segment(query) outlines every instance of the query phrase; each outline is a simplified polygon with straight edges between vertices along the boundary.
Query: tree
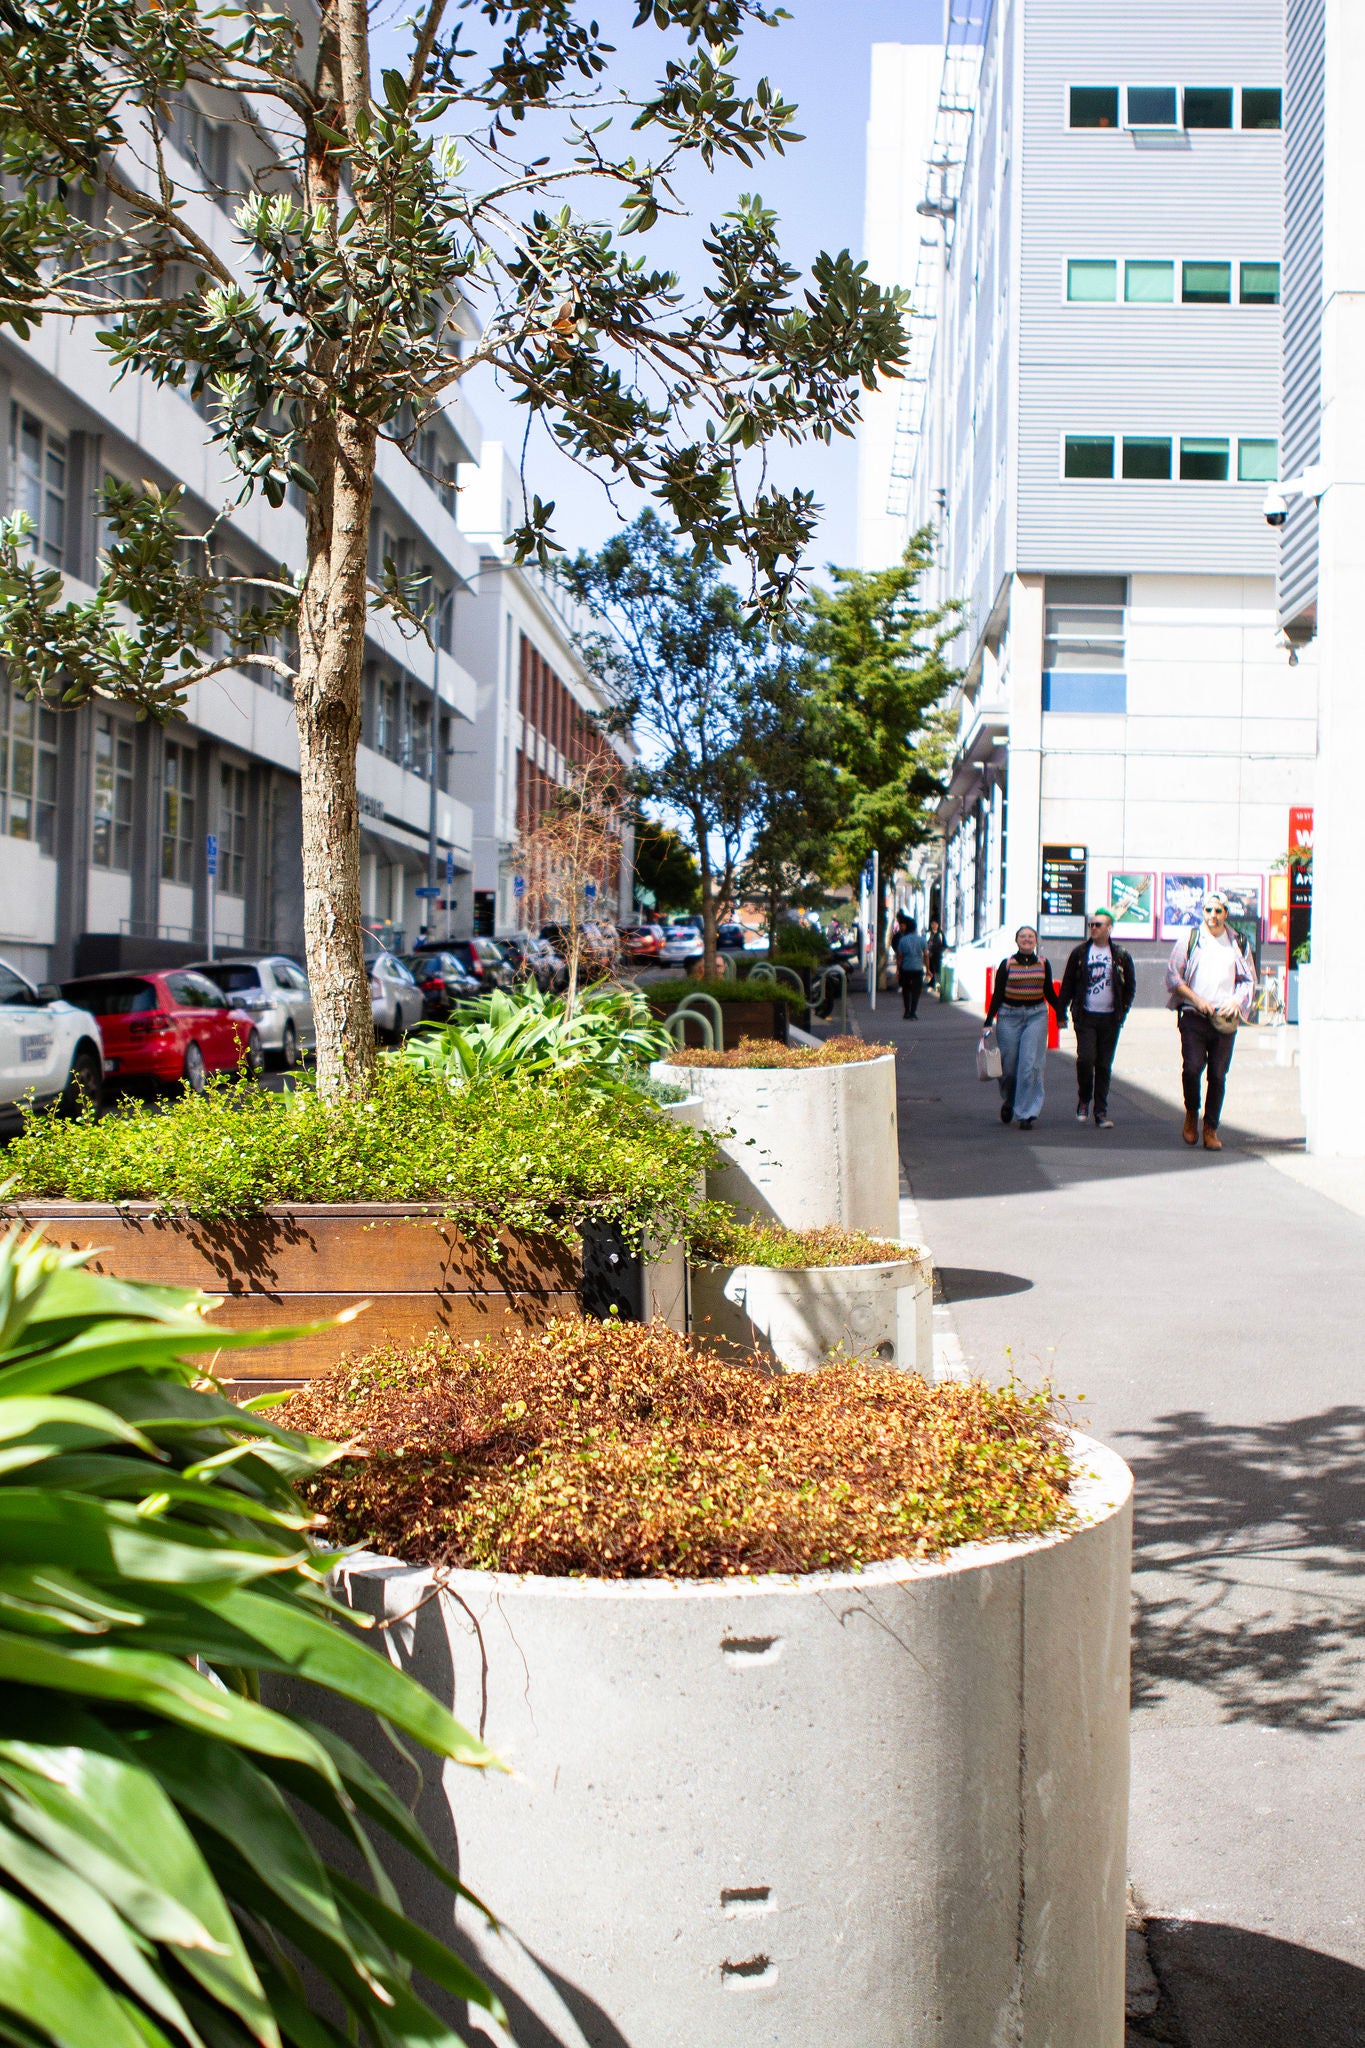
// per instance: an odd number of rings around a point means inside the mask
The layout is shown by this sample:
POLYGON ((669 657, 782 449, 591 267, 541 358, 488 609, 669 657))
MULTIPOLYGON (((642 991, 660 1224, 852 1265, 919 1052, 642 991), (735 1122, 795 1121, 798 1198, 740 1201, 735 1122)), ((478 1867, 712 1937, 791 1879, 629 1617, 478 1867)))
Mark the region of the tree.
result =
POLYGON ((582 955, 582 930, 589 896, 603 893, 620 870, 623 803, 623 772, 619 762, 589 761, 579 764, 566 784, 557 788, 540 817, 519 836, 514 863, 525 884, 525 911, 531 927, 551 919, 565 929, 568 980, 565 1017, 571 1021, 576 1007, 582 955))
POLYGON ((760 617, 746 611, 735 588, 722 580, 714 561, 682 545, 648 508, 631 526, 611 538, 595 557, 582 553, 562 572, 569 589, 600 620, 600 630, 584 637, 581 652, 602 683, 610 706, 603 719, 609 730, 635 732, 642 757, 633 777, 636 794, 684 820, 700 876, 705 976, 716 973, 716 930, 720 905, 730 901, 745 840, 761 814, 762 795, 754 763, 780 715, 787 664, 760 617))
MULTIPOLYGON (((909 850, 929 837, 950 746, 944 700, 961 673, 946 659, 964 607, 956 600, 932 607, 919 602, 919 585, 932 560, 932 534, 926 527, 913 537, 900 564, 874 572, 833 568, 833 590, 813 590, 804 608, 804 637, 811 687, 828 738, 830 779, 835 802, 829 878, 855 884, 872 852, 878 853, 881 874, 888 879, 909 850)), ((876 910, 876 959, 881 959, 881 905, 876 910)))
MULTIPOLYGON (((369 577, 371 511, 380 436, 407 449, 468 375, 491 365, 572 458, 658 498, 701 557, 744 558, 762 604, 786 600, 818 513, 811 493, 746 486, 745 451, 852 431, 860 388, 903 363, 902 294, 880 291, 846 252, 816 258, 807 289, 780 254, 774 214, 751 195, 710 229, 700 290, 631 252, 664 211, 678 210, 673 177, 685 160, 752 162, 794 140, 793 109, 763 80, 747 95, 735 75, 741 34, 780 17, 756 0, 642 0, 633 29, 662 41, 659 82, 635 101, 610 88, 611 44, 579 0, 459 0, 446 33, 447 0, 429 0, 407 30, 406 57, 376 80, 370 11, 364 0, 323 0, 300 15, 193 0, 7 0, 0 18, 0 321, 23 339, 46 317, 92 321, 112 370, 188 392, 207 410, 239 503, 257 492, 279 507, 292 484, 307 495, 305 565, 251 587, 215 571, 207 530, 188 551, 178 494, 121 485, 105 499, 112 544, 93 600, 62 604, 59 574, 31 557, 22 515, 0 532, 0 653, 21 688, 69 703, 117 697, 169 718, 194 682, 238 663, 272 669, 292 686, 301 756, 306 943, 323 1091, 365 1086, 375 1057, 360 911, 356 767, 366 613, 379 605, 420 631, 432 597, 389 563, 369 577), (259 164, 236 211, 185 135, 195 90, 235 113, 259 164)), ((532 498, 515 537, 518 556, 550 559, 553 507, 532 498)))
POLYGON ((684 913, 697 910, 701 901, 700 872, 696 859, 689 846, 675 830, 645 814, 637 820, 634 865, 636 883, 653 896, 657 913, 684 913))

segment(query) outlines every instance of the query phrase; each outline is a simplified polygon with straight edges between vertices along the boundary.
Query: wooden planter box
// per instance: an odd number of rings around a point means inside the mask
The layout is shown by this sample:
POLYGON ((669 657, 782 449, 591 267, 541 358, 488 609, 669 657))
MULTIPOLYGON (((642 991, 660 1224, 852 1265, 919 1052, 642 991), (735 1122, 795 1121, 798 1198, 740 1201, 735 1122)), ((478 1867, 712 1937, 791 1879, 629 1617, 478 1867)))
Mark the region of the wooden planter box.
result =
POLYGON ((216 1322, 229 1330, 295 1325, 326 1319, 363 1299, 372 1304, 359 1318, 283 1345, 229 1353, 224 1359, 226 1387, 241 1397, 296 1385, 331 1368, 343 1355, 387 1343, 416 1344, 438 1329, 458 1338, 501 1340, 558 1315, 605 1312, 612 1301, 630 1315, 631 1263, 613 1230, 593 1231, 582 1248, 541 1237, 505 1235, 496 1262, 436 1206, 386 1204, 286 1205, 246 1218, 201 1219, 158 1215, 151 1204, 24 1201, 8 1205, 8 1215, 42 1227, 50 1243, 63 1248, 99 1248, 91 1268, 126 1279, 200 1289, 217 1297, 216 1322))
MULTIPOLYGON (((724 1049, 733 1049, 744 1041, 754 1039, 776 1039, 784 1044, 788 1042, 789 1005, 784 999, 754 999, 723 1001, 719 1004, 724 1024, 724 1049)), ((651 1004, 652 1013, 661 1019, 672 1013, 672 1006, 651 1004)), ((698 1007, 697 1014, 711 1018, 711 1010, 698 1007)), ((695 1042, 701 1044, 701 1034, 699 1030, 695 1035, 695 1042)))

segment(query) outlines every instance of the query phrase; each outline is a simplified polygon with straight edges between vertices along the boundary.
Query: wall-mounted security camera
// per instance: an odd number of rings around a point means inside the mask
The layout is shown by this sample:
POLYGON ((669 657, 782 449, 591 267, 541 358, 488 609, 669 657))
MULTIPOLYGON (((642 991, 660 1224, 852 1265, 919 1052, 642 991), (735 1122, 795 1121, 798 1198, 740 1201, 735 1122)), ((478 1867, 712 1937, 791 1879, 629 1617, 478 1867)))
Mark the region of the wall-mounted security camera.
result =
POLYGON ((1282 528, 1286 522, 1290 501, 1302 497, 1319 501, 1328 485, 1321 464, 1308 466, 1297 478, 1270 485, 1263 501, 1263 517, 1272 528, 1282 528))
POLYGON ((1286 522, 1288 514, 1288 501, 1278 488, 1273 488, 1267 491, 1263 507, 1265 521, 1272 527, 1282 527, 1286 522))

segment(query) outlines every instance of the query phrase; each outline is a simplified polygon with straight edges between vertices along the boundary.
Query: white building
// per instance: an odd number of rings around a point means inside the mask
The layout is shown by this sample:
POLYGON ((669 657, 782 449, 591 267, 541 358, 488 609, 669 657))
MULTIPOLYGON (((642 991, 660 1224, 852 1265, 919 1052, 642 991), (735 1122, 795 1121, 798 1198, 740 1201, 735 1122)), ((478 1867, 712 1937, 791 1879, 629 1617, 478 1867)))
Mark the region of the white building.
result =
POLYGON ((1112 901, 1140 963, 1140 1000, 1160 999, 1159 962, 1208 881, 1241 890, 1269 961, 1282 956, 1275 866, 1289 843, 1289 807, 1312 803, 1317 720, 1311 659, 1291 667, 1277 626, 1274 541, 1261 504, 1279 462, 1284 0, 1154 0, 1141 11, 1095 7, 1092 0, 979 0, 954 16, 921 219, 942 222, 937 266, 921 261, 919 298, 933 315, 888 467, 910 481, 895 509, 939 533, 938 595, 965 598, 959 744, 943 818, 946 840, 940 907, 962 979, 974 995, 1017 924, 1040 921, 1055 959, 1082 933, 1084 906, 1112 901))

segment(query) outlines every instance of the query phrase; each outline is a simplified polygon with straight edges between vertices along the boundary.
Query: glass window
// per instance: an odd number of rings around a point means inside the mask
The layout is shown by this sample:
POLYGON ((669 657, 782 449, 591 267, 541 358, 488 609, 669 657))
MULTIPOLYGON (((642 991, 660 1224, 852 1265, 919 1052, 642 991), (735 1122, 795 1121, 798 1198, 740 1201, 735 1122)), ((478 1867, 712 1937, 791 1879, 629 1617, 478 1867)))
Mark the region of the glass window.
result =
POLYGON ((1142 480, 1170 480, 1172 475, 1172 445, 1169 437, 1136 436, 1124 436, 1122 444, 1122 474, 1125 479, 1142 480))
POLYGON ((1117 293, 1117 263, 1113 260, 1073 259, 1067 264, 1067 299, 1072 302, 1113 302, 1117 293))
POLYGON ((1278 443, 1275 439, 1243 438, 1238 441, 1238 480, 1244 482, 1274 482, 1278 476, 1278 443))
POLYGON ((1231 304, 1232 286, 1232 267, 1230 263, 1206 262, 1185 262, 1182 266, 1182 298, 1186 304, 1231 304))
POLYGON ((1241 125, 1243 129, 1260 129, 1279 130, 1282 125, 1282 96, 1280 88, 1259 88, 1243 87, 1241 95, 1241 125))
POLYGON ((1182 437, 1180 443, 1180 480, 1227 482, 1229 473, 1229 443, 1226 438, 1182 437))
POLYGON ((0 962, 0 1004, 32 1006, 34 1001, 34 992, 20 976, 4 964, 0 962))
POLYGON ((50 706, 26 698, 16 686, 0 683, 0 833, 36 843, 49 856, 54 852, 57 781, 57 714, 50 706))
POLYGON ((158 991, 154 983, 139 978, 117 979, 66 982, 62 987, 66 999, 98 1016, 112 1016, 149 1013, 158 1008, 158 991))
POLYGON ((1185 129, 1231 129, 1233 125, 1233 92, 1231 88, 1197 87, 1186 87, 1183 96, 1185 129))
POLYGON ((1266 262, 1243 262, 1240 266, 1240 299, 1242 304, 1265 305, 1279 304, 1280 299, 1280 264, 1266 262))
POLYGON ((34 530, 29 543, 36 555, 54 567, 62 567, 65 544, 67 442, 17 403, 11 406, 11 443, 12 511, 28 513, 34 530))
POLYGON ((242 896, 245 892, 244 874, 247 833, 247 774, 244 768, 223 764, 221 768, 221 793, 217 887, 227 894, 242 896))
POLYGON ((1114 86, 1097 87, 1071 86, 1070 91, 1070 105, 1069 124, 1072 128, 1118 128, 1118 88, 1114 86))
POLYGON ((1129 127, 1175 127, 1177 119, 1177 95, 1175 86, 1130 86, 1127 90, 1127 118, 1129 127))
POLYGON ((1125 265, 1124 297, 1127 303, 1172 303, 1174 299, 1174 262, 1142 259, 1128 261, 1125 265))
MULTIPOLYGON (((1096 674, 1123 672, 1125 664, 1125 611, 1123 606, 1047 602, 1045 606, 1044 669, 1096 674)), ((1046 597, 1051 600, 1055 593, 1050 583, 1046 597)))
POLYGON ((175 741, 166 744, 163 777, 161 875, 163 880, 192 885, 194 878, 195 821, 196 802, 194 789, 195 749, 175 741))
POLYGON ((1064 457, 1064 473, 1067 478, 1110 479, 1114 473, 1114 442, 1112 436, 1070 435, 1065 438, 1064 457))
POLYGON ((131 871, 131 829, 133 810, 133 736, 127 724, 107 713, 98 713, 95 720, 92 860, 95 866, 124 873, 131 871))

